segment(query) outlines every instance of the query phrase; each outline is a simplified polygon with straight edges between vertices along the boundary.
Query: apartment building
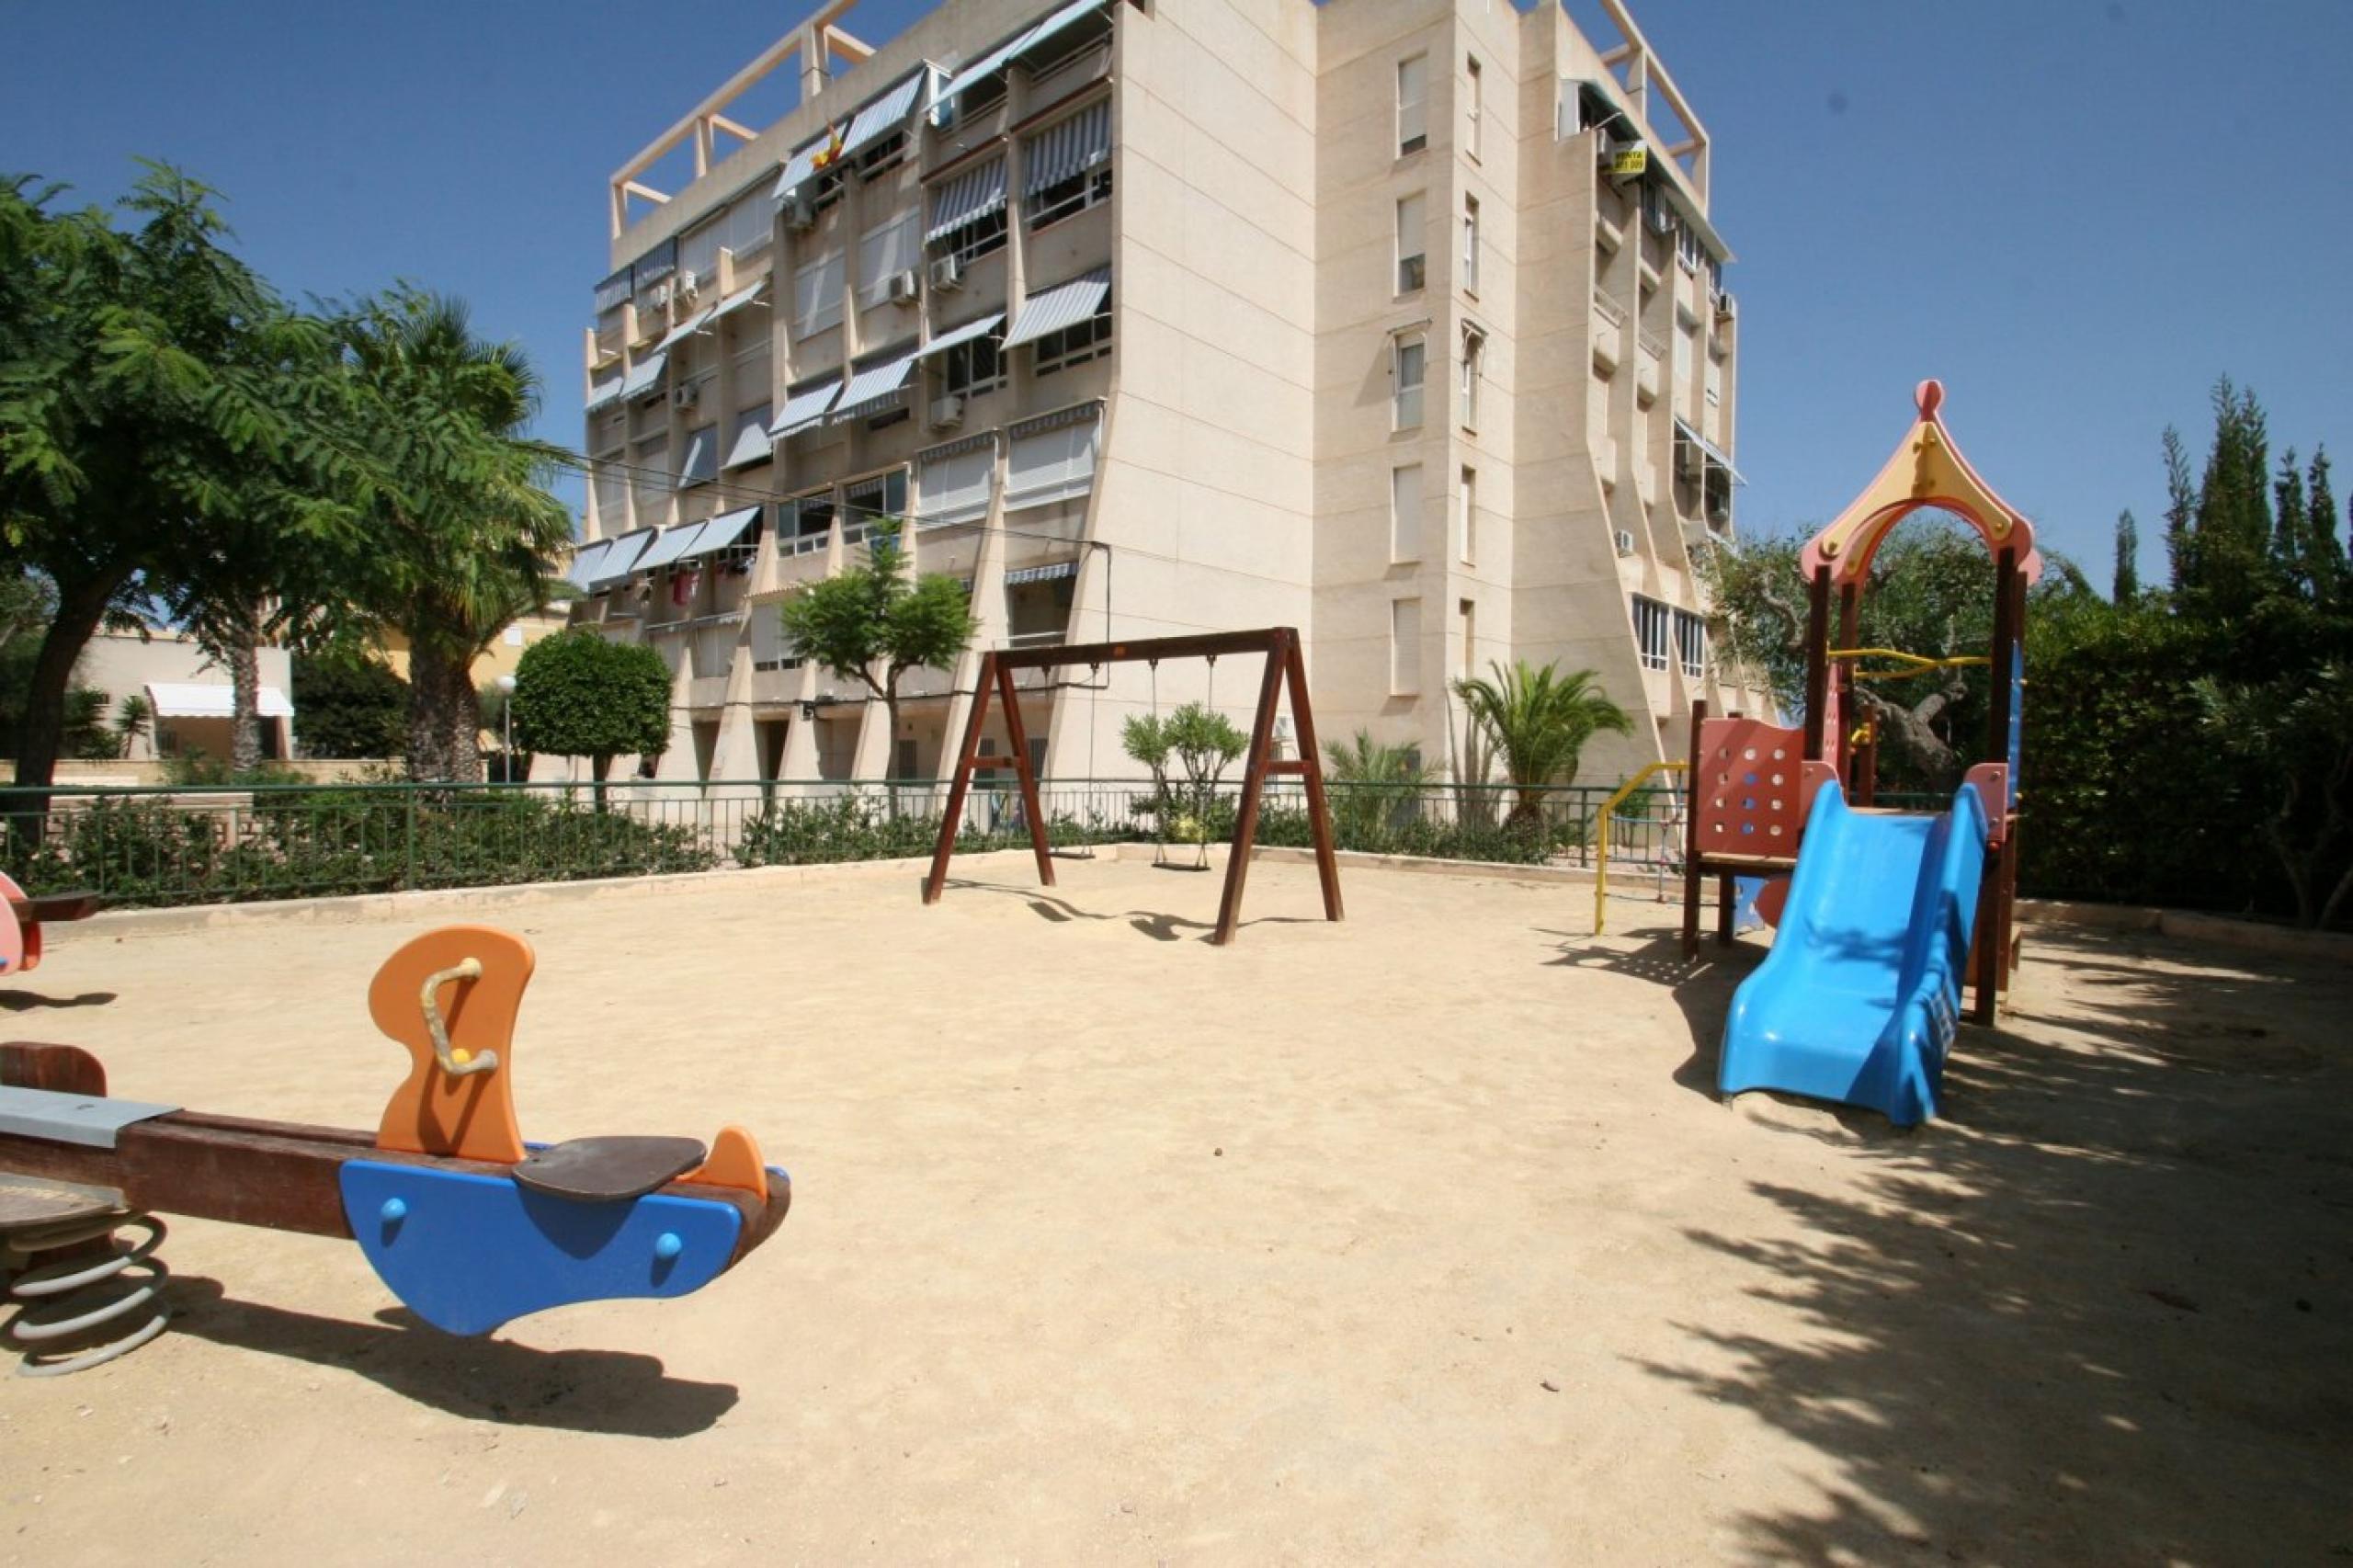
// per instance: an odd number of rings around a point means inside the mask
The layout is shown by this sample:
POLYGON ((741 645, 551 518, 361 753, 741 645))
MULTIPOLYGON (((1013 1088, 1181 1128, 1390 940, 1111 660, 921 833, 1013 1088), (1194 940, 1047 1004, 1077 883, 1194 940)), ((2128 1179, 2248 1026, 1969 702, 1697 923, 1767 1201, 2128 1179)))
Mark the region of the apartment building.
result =
MULTIPOLYGON (((1482 0, 959 0, 871 48, 842 33, 831 0, 613 176, 611 262, 586 338, 586 445, 593 474, 574 619, 664 650, 678 683, 664 778, 841 779, 931 776, 963 722, 980 649, 1289 623, 1302 630, 1321 731, 1341 739, 1358 727, 1455 769, 1464 724, 1452 680, 1515 657, 1586 668, 1639 719, 1634 736, 1588 749, 1587 778, 1680 752, 1688 703, 1754 704, 1709 654, 1695 558, 1731 538, 1737 316, 1708 208, 1710 138, 1618 0, 1600 0, 1620 38, 1596 45, 1552 4, 1525 13, 1482 0), (798 585, 857 562, 870 525, 900 517, 916 567, 966 583, 982 633, 957 670, 912 674, 898 734, 861 690, 791 657, 775 607, 798 585), (758 131, 728 113, 763 77, 797 68, 800 107, 758 131)), ((1125 774, 1119 727, 1134 712, 1202 698, 1245 721, 1258 673, 1192 665, 1064 671, 1025 690, 1024 722, 1050 775, 1125 774)))

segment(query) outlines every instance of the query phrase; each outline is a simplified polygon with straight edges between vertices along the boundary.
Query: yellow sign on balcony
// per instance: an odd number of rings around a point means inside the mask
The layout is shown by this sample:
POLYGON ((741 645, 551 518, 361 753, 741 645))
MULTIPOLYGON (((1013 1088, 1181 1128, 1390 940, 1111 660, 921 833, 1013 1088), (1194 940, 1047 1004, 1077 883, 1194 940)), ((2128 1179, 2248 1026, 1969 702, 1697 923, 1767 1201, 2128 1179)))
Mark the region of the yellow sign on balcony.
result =
POLYGON ((1610 161, 1610 173, 1613 179, 1623 180, 1639 176, 1646 172, 1648 165, 1648 153, 1646 144, 1639 142, 1612 151, 1610 161))

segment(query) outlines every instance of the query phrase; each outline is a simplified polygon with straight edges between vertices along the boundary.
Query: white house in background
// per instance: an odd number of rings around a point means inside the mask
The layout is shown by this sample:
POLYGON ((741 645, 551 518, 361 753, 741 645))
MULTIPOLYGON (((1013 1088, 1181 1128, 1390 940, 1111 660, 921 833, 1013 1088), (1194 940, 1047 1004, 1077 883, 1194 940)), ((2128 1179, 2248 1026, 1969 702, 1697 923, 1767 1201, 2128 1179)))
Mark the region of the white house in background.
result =
MULTIPOLYGON (((226 760, 232 748, 233 687, 226 669, 211 663, 192 638, 181 632, 158 629, 144 636, 104 632, 91 639, 76 665, 71 684, 108 693, 107 722, 111 725, 126 697, 140 696, 148 702, 153 718, 130 748, 125 760, 142 761, 202 755, 226 760)), ((278 760, 292 756, 294 707, 290 699, 290 660, 285 649, 265 648, 258 651, 262 756, 278 760)))

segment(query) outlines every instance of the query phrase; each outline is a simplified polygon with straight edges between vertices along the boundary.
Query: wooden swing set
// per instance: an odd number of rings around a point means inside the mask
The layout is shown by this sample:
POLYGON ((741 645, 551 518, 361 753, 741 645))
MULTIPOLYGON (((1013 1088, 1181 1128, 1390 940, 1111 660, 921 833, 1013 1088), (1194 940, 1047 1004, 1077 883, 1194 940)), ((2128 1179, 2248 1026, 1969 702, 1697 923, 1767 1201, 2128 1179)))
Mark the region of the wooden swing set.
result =
POLYGON ((1017 671, 1084 666, 1097 672, 1107 665, 1190 658, 1216 659, 1226 654, 1263 653, 1266 658, 1212 944, 1229 945, 1235 933, 1267 779, 1273 776, 1302 778, 1326 920, 1340 921, 1343 912, 1330 818, 1299 634, 1292 627, 1020 650, 985 651, 923 896, 926 905, 938 902, 944 888, 972 774, 981 768, 1015 771, 1040 883, 1056 885, 1049 838, 1015 683, 1017 671), (1287 688, 1300 756, 1281 760, 1272 756, 1276 714, 1287 688), (993 699, 1002 705, 1009 745, 1007 756, 983 756, 979 750, 993 699))

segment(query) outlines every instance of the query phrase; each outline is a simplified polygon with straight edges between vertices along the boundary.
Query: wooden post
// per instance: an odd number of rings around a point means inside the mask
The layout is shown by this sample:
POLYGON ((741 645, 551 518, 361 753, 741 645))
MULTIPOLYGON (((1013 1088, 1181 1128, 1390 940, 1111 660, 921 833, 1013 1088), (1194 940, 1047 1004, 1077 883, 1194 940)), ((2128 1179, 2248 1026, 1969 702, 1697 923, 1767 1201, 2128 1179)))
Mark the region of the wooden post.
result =
POLYGON ((1828 695, 1828 670, 1827 653, 1830 577, 1828 567, 1818 568, 1809 589, 1809 613, 1802 760, 1818 761, 1824 758, 1824 710, 1828 695))
MULTIPOLYGON (((2006 548, 1998 554, 1994 630, 1989 660, 1990 690, 1988 733, 1984 756, 1987 761, 2006 761, 2011 706, 2010 669, 2018 626, 2019 573, 2015 551, 2006 548)), ((2004 848, 1989 853, 1983 876, 1976 921, 1975 1001, 1972 1015, 1973 1022, 1990 1026, 1995 1021, 2002 974, 2002 947, 2006 940, 2004 882, 2007 852, 2006 833, 2004 848)))
POLYGON ((992 689, 996 680, 996 653, 992 651, 983 653, 967 726, 960 748, 931 869, 923 886, 923 901, 926 905, 937 902, 942 892, 984 724, 992 689))
POLYGON ((1698 829, 1703 784, 1700 738, 1709 706, 1703 699, 1692 702, 1686 781, 1687 794, 1686 850, 1682 949, 1685 960, 1696 959, 1699 949, 1699 920, 1701 899, 1701 848, 1698 829))
POLYGON ((1274 717, 1291 645, 1288 630, 1278 634, 1268 648, 1247 756, 1245 779, 1229 855, 1229 862, 1212 943, 1222 946, 1231 942, 1235 933, 1271 749, 1274 717))
POLYGON ((1041 885, 1053 886, 1055 882, 1048 834, 1033 767, 1029 757, 1026 728, 1019 710, 1014 671, 999 663, 995 669, 999 695, 1004 708, 1013 761, 1041 885))
MULTIPOLYGON (((1307 686, 1302 651, 1296 638, 1287 638, 1288 647, 1283 662, 1288 682, 1290 706, 1300 745, 1302 765, 1322 893, 1328 922, 1345 918, 1319 747, 1307 686)), ((1237 845, 1236 853, 1248 854, 1256 840, 1237 845)))
POLYGON ((1718 876, 1718 917, 1716 937, 1719 947, 1731 947, 1735 939, 1734 918, 1736 879, 1734 873, 1723 872, 1718 876))

